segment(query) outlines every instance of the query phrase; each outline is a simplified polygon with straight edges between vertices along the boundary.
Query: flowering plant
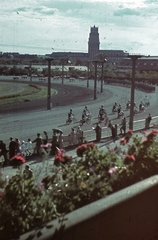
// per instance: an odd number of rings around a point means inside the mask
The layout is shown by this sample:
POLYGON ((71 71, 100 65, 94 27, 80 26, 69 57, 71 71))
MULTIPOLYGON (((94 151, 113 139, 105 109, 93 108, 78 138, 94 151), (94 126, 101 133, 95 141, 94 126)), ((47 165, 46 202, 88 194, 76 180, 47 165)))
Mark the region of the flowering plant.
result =
POLYGON ((93 142, 88 143, 86 145, 86 143, 79 146, 77 148, 76 152, 78 157, 82 157, 83 155, 87 150, 92 149, 96 146, 95 145, 93 142))
POLYGON ((69 156, 65 154, 63 149, 61 149, 57 148, 57 153, 54 158, 54 165, 56 166, 60 166, 61 164, 65 165, 66 164, 70 164, 72 161, 72 156, 69 156))
POLYGON ((1 170, 0 172, 0 188, 4 188, 7 182, 6 179, 3 179, 1 170))
MULTIPOLYGON (((125 137, 101 150, 93 143, 87 143, 83 144, 77 148, 77 157, 72 162, 72 156, 67 156, 63 150, 57 149, 57 153, 54 159, 54 164, 62 168, 52 168, 53 173, 42 178, 40 186, 35 186, 32 178, 26 181, 21 175, 17 175, 11 179, 4 189, 4 194, 0 195, 1 200, 0 209, 0 230, 6 226, 14 225, 19 233, 29 230, 33 227, 36 227, 57 217, 72 211, 85 205, 105 197, 110 194, 121 189, 158 173, 158 131, 154 129, 150 133, 142 132, 142 135, 138 134, 133 134, 130 129, 125 136, 125 137), (20 214, 25 217, 25 221, 26 225, 24 225, 23 218, 20 218, 20 214), (18 218, 13 219, 12 213, 18 218), (11 196, 14 201, 10 201, 11 196), (11 221, 8 223, 6 225, 6 221, 11 221), (39 211, 39 206, 42 211, 39 211), (43 189, 46 191, 41 191, 43 189)), ((4 238, 8 240, 12 238, 4 238)))
POLYGON ((42 180, 40 184, 41 190, 43 186, 45 189, 49 189, 48 188, 50 185, 51 180, 51 176, 47 175, 42 179, 42 180))
POLYGON ((142 132, 142 136, 140 136, 136 135, 132 137, 132 133, 127 133, 124 138, 120 140, 120 144, 124 147, 126 148, 126 150, 121 152, 123 153, 122 164, 123 169, 118 169, 117 174, 116 172, 117 177, 117 181, 113 181, 113 190, 120 190, 120 184, 122 188, 128 186, 132 184, 140 181, 146 178, 154 175, 158 173, 158 147, 157 149, 158 140, 157 142, 158 131, 154 129, 148 133, 144 132, 142 132))
POLYGON ((14 167, 18 167, 25 163, 27 161, 20 155, 16 155, 10 159, 10 165, 14 167))

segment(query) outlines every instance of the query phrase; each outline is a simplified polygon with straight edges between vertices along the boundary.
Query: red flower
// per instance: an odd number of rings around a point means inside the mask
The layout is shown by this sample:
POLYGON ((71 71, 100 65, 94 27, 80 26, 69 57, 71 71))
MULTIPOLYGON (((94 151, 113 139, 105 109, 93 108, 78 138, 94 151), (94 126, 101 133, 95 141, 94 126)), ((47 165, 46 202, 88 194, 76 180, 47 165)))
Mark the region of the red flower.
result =
MULTIPOLYGON (((88 144, 83 144, 79 146, 78 147, 76 151, 78 156, 81 157, 82 157, 85 152, 88 148, 88 144)), ((91 145, 90 144, 90 146, 91 146, 91 145)))
POLYGON ((87 144, 87 147, 94 148, 96 145, 92 142, 91 142, 87 144))
POLYGON ((64 163, 67 163, 72 161, 72 156, 69 156, 65 155, 64 158, 64 163))
POLYGON ((146 139, 142 141, 142 143, 144 146, 148 145, 152 143, 153 142, 148 139, 146 139))
POLYGON ((72 160, 72 156, 68 156, 61 153, 59 153, 55 156, 54 160, 54 164, 57 166, 61 165, 60 164, 60 163, 65 164, 70 163, 72 160))
POLYGON ((158 131, 154 129, 153 131, 152 129, 152 133, 156 135, 158 134, 158 131))
POLYGON ((140 133, 142 133, 142 135, 146 135, 146 131, 144 130, 140 133))
POLYGON ((128 131, 125 136, 126 143, 129 142, 130 138, 132 137, 133 131, 132 130, 128 130, 128 131))
POLYGON ((147 136, 148 141, 149 140, 154 140, 152 139, 158 135, 158 131, 157 130, 153 130, 150 132, 149 133, 147 136))
POLYGON ((133 134, 133 130, 131 130, 129 129, 127 133, 128 135, 132 135, 133 134))
POLYGON ((127 142, 128 141, 124 138, 123 137, 120 141, 121 146, 122 145, 125 145, 127 142))
POLYGON ((116 168, 114 166, 112 169, 111 167, 108 171, 108 173, 110 173, 111 174, 116 172, 116 168))
POLYGON ((17 167, 22 165, 22 164, 26 162, 26 161, 23 157, 19 155, 16 155, 10 159, 10 165, 13 166, 17 167))
POLYGON ((127 153, 124 159, 124 163, 127 164, 132 163, 130 162, 135 162, 136 159, 135 158, 133 155, 129 155, 127 153))

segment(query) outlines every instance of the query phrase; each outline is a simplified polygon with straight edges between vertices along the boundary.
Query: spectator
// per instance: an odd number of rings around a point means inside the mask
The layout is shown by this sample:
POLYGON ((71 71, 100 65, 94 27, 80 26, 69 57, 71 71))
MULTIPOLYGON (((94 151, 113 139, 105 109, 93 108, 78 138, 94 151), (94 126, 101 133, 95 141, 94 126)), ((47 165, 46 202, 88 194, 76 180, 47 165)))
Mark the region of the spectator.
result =
POLYGON ((36 143, 35 150, 34 148, 34 153, 38 155, 39 156, 41 156, 42 153, 41 148, 42 142, 42 138, 40 134, 41 133, 37 133, 37 138, 36 139, 32 141, 32 143, 36 143))
POLYGON ((118 119, 120 117, 121 109, 121 104, 119 104, 117 111, 118 115, 118 119))
POLYGON ((59 149, 63 149, 63 134, 64 133, 60 132, 58 138, 59 145, 59 149))
POLYGON ((22 155, 21 143, 19 139, 17 138, 15 138, 16 148, 16 154, 18 155, 22 155))
POLYGON ((3 156, 4 158, 3 166, 7 166, 8 165, 7 152, 6 145, 1 139, 0 142, 0 147, 1 153, 0 151, 0 156, 3 156))
POLYGON ((98 143, 101 139, 101 132, 102 130, 100 125, 98 124, 100 123, 97 123, 95 128, 92 128, 95 130, 96 134, 96 140, 98 143))
POLYGON ((116 137, 115 129, 112 123, 111 124, 111 120, 109 120, 108 128, 109 127, 111 131, 111 134, 114 141, 116 137))
POLYGON ((152 119, 151 114, 149 114, 146 120, 147 122, 147 129, 151 128, 150 127, 150 123, 152 119))
POLYGON ((70 145, 74 145, 76 142, 76 133, 74 127, 73 129, 72 127, 71 132, 69 136, 70 145))
POLYGON ((44 133, 43 143, 45 146, 48 142, 48 135, 46 131, 42 132, 44 133))
POLYGON ((126 117, 122 118, 121 125, 120 132, 122 135, 122 130, 123 130, 125 135, 126 131, 126 118, 124 118, 126 117))
POLYGON ((25 168, 23 172, 25 180, 26 179, 27 180, 33 177, 33 171, 31 170, 29 165, 27 165, 29 164, 25 165, 25 168))
POLYGON ((59 147, 59 143, 57 134, 54 130, 53 133, 52 140, 51 153, 53 155, 57 154, 56 153, 56 147, 59 147))
POLYGON ((43 143, 44 147, 43 145, 43 150, 44 154, 47 154, 47 147, 48 139, 48 135, 46 131, 42 132, 44 133, 43 143))
POLYGON ((23 156, 25 156, 26 152, 26 145, 25 141, 22 141, 21 146, 21 151, 23 156))
POLYGON ((76 138, 79 144, 82 144, 83 140, 83 133, 80 126, 78 126, 76 133, 76 138))
POLYGON ((33 150, 32 143, 32 142, 30 138, 27 138, 29 139, 25 142, 26 146, 26 153, 29 155, 33 154, 32 153, 32 148, 33 150))
POLYGON ((15 156, 16 152, 16 144, 14 140, 13 141, 13 137, 10 137, 9 150, 9 159, 10 159, 15 156))

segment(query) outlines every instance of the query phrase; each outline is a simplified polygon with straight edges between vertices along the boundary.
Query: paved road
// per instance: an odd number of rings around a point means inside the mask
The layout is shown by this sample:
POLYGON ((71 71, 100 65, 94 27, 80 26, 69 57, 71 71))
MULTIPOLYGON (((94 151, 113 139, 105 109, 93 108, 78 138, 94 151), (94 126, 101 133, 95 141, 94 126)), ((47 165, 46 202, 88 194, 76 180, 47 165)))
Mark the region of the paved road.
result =
MULTIPOLYGON (((38 106, 38 110, 32 110, 27 108, 27 103, 17 104, 15 110, 12 110, 12 112, 2 112, 0 116, 0 136, 8 145, 10 136, 17 137, 21 140, 27 140, 29 137, 33 140, 36 136, 37 132, 43 133, 44 130, 48 132, 50 138, 52 135, 52 128, 62 128, 66 136, 71 131, 71 127, 76 127, 79 123, 76 124, 66 125, 67 114, 71 106, 72 107, 78 122, 81 118, 81 114, 85 105, 89 105, 88 106, 92 114, 92 123, 89 125, 84 125, 81 130, 91 129, 93 125, 97 122, 98 111, 100 107, 103 103, 109 115, 109 117, 114 123, 121 122, 116 117, 116 115, 111 114, 111 109, 114 102, 122 103, 123 108, 130 96, 130 89, 117 86, 104 85, 104 93, 97 93, 98 99, 93 101, 93 83, 91 80, 89 90, 86 86, 86 81, 78 81, 71 83, 66 80, 64 86, 54 81, 52 84, 53 88, 68 89, 66 90, 70 93, 61 95, 59 90, 56 97, 60 100, 60 104, 53 106, 52 110, 46 110, 46 103, 44 106, 39 103, 38 106), (19 104, 24 111, 19 110, 19 104), (81 91, 82 95, 80 96, 81 91)), ((151 106, 147 108, 145 113, 138 114, 134 119, 141 119, 146 117, 149 112, 153 115, 157 115, 156 107, 158 103, 158 96, 157 92, 151 94, 147 94, 151 102, 151 106)), ((146 94, 139 91, 135 91, 135 101, 139 103, 142 98, 143 100, 146 94)), ((126 114, 128 120, 129 111, 125 111, 125 116, 126 114)), ((54 97, 52 97, 52 101, 55 102, 54 97)), ((98 89, 100 87, 98 84, 98 89)))

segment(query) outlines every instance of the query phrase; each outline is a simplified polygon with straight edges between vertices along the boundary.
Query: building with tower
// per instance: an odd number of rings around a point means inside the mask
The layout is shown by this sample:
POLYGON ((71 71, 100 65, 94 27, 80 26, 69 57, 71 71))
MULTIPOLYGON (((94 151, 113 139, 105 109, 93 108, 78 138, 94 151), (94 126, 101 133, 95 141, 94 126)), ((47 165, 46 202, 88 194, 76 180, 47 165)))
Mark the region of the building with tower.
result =
POLYGON ((89 34, 88 49, 88 55, 90 59, 92 59, 97 55, 99 54, 100 45, 99 36, 98 27, 95 27, 95 24, 94 27, 91 27, 91 30, 89 34))
POLYGON ((126 57, 128 53, 122 50, 100 50, 99 30, 99 28, 94 25, 94 26, 90 28, 90 31, 88 41, 88 53, 78 52, 54 52, 51 54, 47 54, 46 56, 52 57, 56 59, 67 58, 70 60, 74 61, 78 59, 82 60, 91 60, 95 58, 96 56, 101 54, 105 56, 107 58, 108 62, 113 62, 118 63, 121 59, 122 61, 122 57, 126 57))

